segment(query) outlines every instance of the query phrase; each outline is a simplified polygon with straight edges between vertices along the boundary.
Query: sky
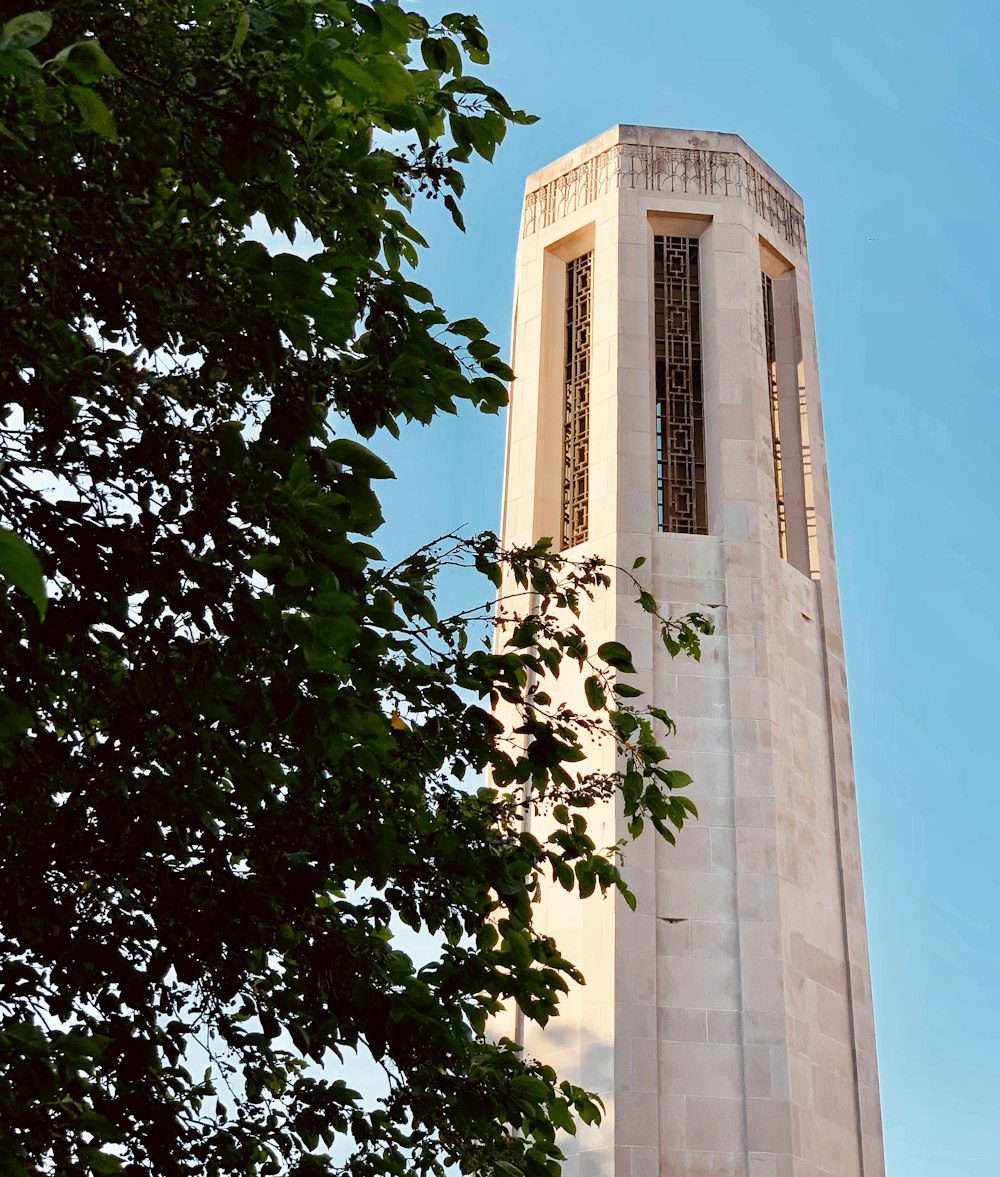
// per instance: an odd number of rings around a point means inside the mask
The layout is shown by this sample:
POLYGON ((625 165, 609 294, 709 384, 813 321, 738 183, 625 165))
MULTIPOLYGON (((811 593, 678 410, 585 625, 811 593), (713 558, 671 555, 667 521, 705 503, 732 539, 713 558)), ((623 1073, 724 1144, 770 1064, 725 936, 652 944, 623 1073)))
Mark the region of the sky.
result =
MULTIPOLYGON (((851 702, 879 1054, 888 1177, 995 1177, 1000 1171, 1000 885, 1000 799, 994 742, 1000 732, 998 623, 1000 373, 1000 130, 1000 6, 974 0, 815 4, 807 0, 716 0, 711 5, 644 0, 543 0, 535 4, 472 0, 491 40, 494 63, 485 74, 513 103, 541 116, 536 126, 513 129, 493 164, 470 169, 463 238, 435 208, 419 215, 432 245, 417 274, 455 318, 476 314, 507 349, 520 204, 526 175, 618 122, 737 132, 803 196, 805 203, 851 702)), ((498 527, 504 420, 467 413, 406 434, 388 453, 400 477, 383 498, 389 523, 379 540, 399 554, 462 523, 476 529, 498 527)))

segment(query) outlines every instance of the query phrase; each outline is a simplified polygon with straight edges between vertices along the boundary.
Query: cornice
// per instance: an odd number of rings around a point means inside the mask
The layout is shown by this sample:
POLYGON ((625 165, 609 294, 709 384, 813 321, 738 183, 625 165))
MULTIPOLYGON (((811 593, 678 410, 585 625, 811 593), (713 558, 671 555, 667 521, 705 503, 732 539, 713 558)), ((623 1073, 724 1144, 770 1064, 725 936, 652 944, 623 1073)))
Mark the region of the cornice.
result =
POLYGON ((618 143, 526 194, 521 234, 526 237, 612 191, 623 188, 688 195, 740 197, 797 250, 805 251, 805 231, 803 214, 743 156, 736 152, 632 143, 618 143))

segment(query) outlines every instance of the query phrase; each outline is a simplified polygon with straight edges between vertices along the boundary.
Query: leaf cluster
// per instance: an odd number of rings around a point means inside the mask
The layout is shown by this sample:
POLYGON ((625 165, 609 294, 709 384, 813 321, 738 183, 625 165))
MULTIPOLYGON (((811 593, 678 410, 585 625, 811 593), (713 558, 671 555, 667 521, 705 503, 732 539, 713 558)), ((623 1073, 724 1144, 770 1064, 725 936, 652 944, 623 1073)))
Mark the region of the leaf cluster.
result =
MULTIPOLYGON (((574 617, 581 596, 608 582, 599 562, 574 567, 545 547, 501 553, 494 537, 452 538, 389 568, 371 541, 383 518, 374 484, 392 471, 357 439, 471 404, 495 413, 509 372, 476 320, 451 321, 411 275, 423 242, 406 215, 419 194, 443 200, 458 221, 463 162, 492 155, 508 125, 529 120, 466 68, 487 61, 487 42, 476 18, 452 13, 436 24, 395 4, 342 0, 67 2, 37 13, 0 2, 0 392, 3 422, 0 506, 0 1146, 6 1173, 129 1174, 556 1174, 559 1132, 600 1116, 595 1098, 486 1032, 489 1017, 507 1005, 544 1024, 578 971, 532 923, 532 901, 547 876, 582 894, 624 886, 614 851, 597 848, 586 833, 585 809, 620 789, 635 829, 644 819, 667 831, 687 814, 648 716, 628 708, 627 652, 606 646, 591 656, 574 617), (502 606, 503 647, 480 644, 482 610, 444 619, 435 611, 434 578, 454 561, 472 562, 492 581, 532 587, 537 607, 502 606), (589 670, 588 716, 551 708, 543 683, 566 661, 589 670), (580 775, 581 735, 601 729, 621 747, 624 773, 602 780, 580 775), (375 1106, 349 1087, 338 1063, 357 1049, 382 1063, 388 1091, 375 1106), (556 815, 558 830, 544 843, 523 829, 524 786, 556 815), (418 966, 395 943, 402 924, 436 937, 440 951, 418 966), (310 244, 305 253, 273 252, 253 238, 257 223, 310 244), (518 715, 518 731, 503 727, 491 706, 501 701, 518 715)), ((662 622, 672 640, 692 651, 700 622, 662 622)))

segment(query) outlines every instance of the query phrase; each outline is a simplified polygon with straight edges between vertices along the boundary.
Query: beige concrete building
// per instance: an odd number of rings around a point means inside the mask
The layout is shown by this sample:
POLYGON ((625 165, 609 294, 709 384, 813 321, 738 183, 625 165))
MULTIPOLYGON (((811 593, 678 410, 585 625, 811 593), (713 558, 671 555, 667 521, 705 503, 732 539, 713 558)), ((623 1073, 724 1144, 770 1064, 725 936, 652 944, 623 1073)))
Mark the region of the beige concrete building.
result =
MULTIPOLYGON (((525 1049, 603 1095, 609 1111, 602 1125, 565 1142, 572 1177, 882 1177, 883 1165, 874 1035, 846 691, 802 205, 799 196, 736 135, 619 125, 528 179, 518 258, 503 538, 513 544, 550 534, 563 549, 600 553, 624 568, 645 556, 641 575, 665 612, 709 611, 718 625, 699 662, 669 657, 629 583, 595 603, 584 618, 592 644, 615 638, 631 647, 641 686, 677 720, 672 765, 690 773, 701 820, 685 828, 675 849, 648 833, 628 852, 627 871, 639 903, 634 914, 618 899, 578 901, 556 889, 546 895, 538 917, 588 978, 544 1034, 528 1025, 525 1049)), ((607 845, 625 833, 611 808, 591 821, 607 845)))

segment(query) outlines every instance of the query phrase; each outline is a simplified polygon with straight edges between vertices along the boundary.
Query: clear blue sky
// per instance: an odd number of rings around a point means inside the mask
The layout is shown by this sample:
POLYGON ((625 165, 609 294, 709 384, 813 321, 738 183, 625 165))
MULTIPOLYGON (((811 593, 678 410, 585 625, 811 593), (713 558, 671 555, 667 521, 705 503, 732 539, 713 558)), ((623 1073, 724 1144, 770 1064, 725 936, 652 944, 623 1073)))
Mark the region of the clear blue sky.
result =
MULTIPOLYGON (((454 315, 477 314, 506 347, 519 207, 525 175, 618 121, 738 132, 802 194, 806 207, 852 708, 889 1177, 996 1177, 1000 1172, 1000 888, 997 881, 1000 804, 994 744, 1000 729, 996 603, 1000 536, 998 521, 1000 190, 1000 6, 980 0, 944 4, 873 0, 684 3, 470 0, 491 37, 494 61, 488 76, 513 102, 541 116, 539 124, 513 132, 492 165, 473 168, 465 208, 469 234, 463 238, 435 213, 421 220, 434 243, 419 273, 454 315)), ((464 522, 477 529, 498 525, 504 422, 465 415, 408 438, 390 454, 401 477, 388 494, 386 547, 398 552, 464 522)))

